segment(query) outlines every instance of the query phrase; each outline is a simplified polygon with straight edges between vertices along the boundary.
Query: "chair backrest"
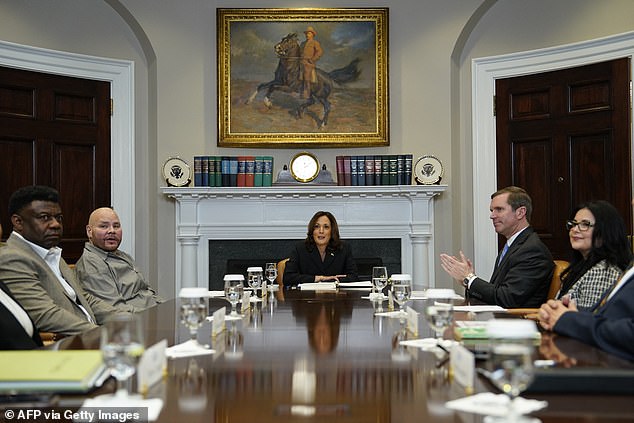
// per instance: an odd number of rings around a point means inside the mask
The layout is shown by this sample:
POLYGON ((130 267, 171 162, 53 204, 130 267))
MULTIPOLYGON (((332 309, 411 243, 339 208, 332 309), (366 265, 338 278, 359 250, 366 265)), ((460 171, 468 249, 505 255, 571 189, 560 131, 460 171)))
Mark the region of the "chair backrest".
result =
POLYGON ((554 299, 559 291, 561 286, 561 274, 568 266, 570 262, 563 260, 554 260, 555 267, 554 269, 548 294, 548 299, 554 299))
POLYGON ((286 263, 289 259, 287 258, 282 260, 277 263, 277 276, 276 281, 281 289, 282 287, 283 289, 283 277, 286 264, 286 263))

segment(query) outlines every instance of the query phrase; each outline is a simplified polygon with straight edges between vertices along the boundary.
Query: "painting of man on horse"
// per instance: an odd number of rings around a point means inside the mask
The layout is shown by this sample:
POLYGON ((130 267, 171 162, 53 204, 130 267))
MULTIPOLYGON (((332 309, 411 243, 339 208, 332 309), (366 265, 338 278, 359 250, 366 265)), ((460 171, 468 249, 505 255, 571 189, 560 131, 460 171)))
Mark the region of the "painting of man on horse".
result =
POLYGON ((231 130, 240 132, 321 133, 360 131, 366 133, 376 130, 376 61, 375 28, 372 22, 253 22, 233 26, 231 36, 231 122, 231 130))

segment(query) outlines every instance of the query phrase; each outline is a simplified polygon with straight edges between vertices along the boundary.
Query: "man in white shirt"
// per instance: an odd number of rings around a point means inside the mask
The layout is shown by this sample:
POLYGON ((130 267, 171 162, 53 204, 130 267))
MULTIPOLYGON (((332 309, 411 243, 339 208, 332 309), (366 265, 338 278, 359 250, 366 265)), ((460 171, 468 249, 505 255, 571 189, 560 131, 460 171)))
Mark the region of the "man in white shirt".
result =
POLYGON ((13 226, 13 231, 7 241, 7 245, 0 249, 0 278, 7 286, 13 295, 27 312, 39 330, 67 335, 80 333, 95 327, 117 311, 107 303, 85 292, 76 279, 75 275, 61 256, 61 250, 58 246, 61 239, 63 228, 63 217, 57 191, 52 188, 43 186, 26 186, 13 193, 9 201, 9 212, 13 226))
MULTIPOLYGON (((42 341, 36 328, 26 312, 14 298, 4 283, 0 280, 0 350, 17 349, 32 349, 43 345, 42 341)), ((0 225, 0 239, 2 236, 2 228, 0 225)))

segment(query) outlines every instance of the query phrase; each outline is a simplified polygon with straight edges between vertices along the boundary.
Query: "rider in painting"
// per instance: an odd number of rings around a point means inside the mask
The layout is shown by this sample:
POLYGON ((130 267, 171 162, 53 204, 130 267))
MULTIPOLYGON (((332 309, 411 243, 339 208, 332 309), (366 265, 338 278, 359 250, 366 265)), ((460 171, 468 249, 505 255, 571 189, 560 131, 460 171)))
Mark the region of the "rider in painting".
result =
POLYGON ((301 63, 302 65, 302 77, 303 83, 302 98, 307 99, 310 97, 311 89, 311 84, 317 83, 316 66, 316 62, 320 59, 323 54, 323 50, 319 41, 315 39, 316 32, 312 26, 309 26, 304 32, 306 39, 301 45, 302 57, 301 63))

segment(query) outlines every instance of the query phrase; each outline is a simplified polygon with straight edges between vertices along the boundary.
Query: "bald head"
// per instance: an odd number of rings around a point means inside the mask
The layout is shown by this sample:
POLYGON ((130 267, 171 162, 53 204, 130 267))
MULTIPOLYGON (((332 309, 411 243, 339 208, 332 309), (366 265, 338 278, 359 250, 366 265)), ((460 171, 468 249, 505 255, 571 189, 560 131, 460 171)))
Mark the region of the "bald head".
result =
POLYGON ((122 230, 120 221, 116 212, 113 209, 106 207, 96 209, 92 212, 89 218, 89 222, 86 227, 87 235, 91 243, 100 249, 111 252, 117 250, 122 240, 122 230))

